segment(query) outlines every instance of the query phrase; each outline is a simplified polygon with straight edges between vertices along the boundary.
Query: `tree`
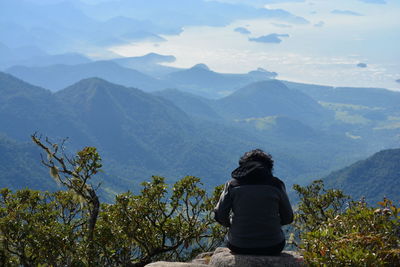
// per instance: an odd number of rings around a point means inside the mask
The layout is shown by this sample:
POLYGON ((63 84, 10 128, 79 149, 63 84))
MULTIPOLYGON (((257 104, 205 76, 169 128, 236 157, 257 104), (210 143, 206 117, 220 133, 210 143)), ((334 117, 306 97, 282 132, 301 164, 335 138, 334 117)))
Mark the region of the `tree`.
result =
POLYGON ((87 230, 86 238, 88 247, 87 254, 87 263, 95 265, 97 259, 93 239, 94 241, 94 232, 99 212, 100 204, 95 188, 89 183, 93 175, 99 172, 102 166, 101 162, 101 158, 95 147, 85 147, 74 156, 70 157, 66 155, 64 145, 66 139, 63 140, 60 145, 52 142, 47 138, 45 138, 45 142, 42 142, 40 137, 36 133, 30 136, 34 143, 40 147, 47 155, 45 159, 42 155, 42 163, 49 168, 50 174, 57 182, 63 185, 72 192, 75 193, 81 204, 87 207, 86 211, 88 212, 83 214, 83 216, 88 218, 86 226, 87 230))
POLYGON ((364 201, 352 201, 339 190, 325 190, 323 182, 319 180, 306 187, 295 185, 294 188, 300 196, 300 201, 295 219, 295 226, 299 232, 301 240, 300 247, 307 263, 312 266, 400 266, 400 209, 395 206, 392 201, 386 199, 378 203, 380 208, 368 207, 364 201))
POLYGON ((82 238, 82 232, 81 225, 85 222, 80 215, 82 211, 79 203, 71 192, 62 191, 54 193, 41 192, 28 189, 20 190, 14 193, 5 188, 0 191, 0 266, 38 266, 44 264, 55 266, 62 266, 83 265, 82 249, 80 245, 82 238))

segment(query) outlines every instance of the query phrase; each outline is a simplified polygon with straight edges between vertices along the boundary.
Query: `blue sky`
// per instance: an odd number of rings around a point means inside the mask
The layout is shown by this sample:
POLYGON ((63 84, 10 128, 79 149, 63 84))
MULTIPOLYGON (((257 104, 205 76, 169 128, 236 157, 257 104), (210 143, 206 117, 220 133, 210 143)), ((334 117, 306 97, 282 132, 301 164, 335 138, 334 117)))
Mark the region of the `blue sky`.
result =
POLYGON ((400 91, 400 83, 395 81, 400 78, 400 38, 400 0, 337 0, 333 1, 321 0, 302 1, 258 0, 221 0, 221 2, 251 4, 258 7, 262 6, 269 9, 282 9, 307 20, 309 24, 300 24, 279 18, 262 18, 235 20, 224 26, 185 26, 179 35, 161 35, 166 41, 157 43, 153 42, 137 42, 126 45, 109 47, 109 50, 122 56, 137 56, 152 52, 175 55, 178 60, 170 65, 181 67, 189 67, 198 63, 205 63, 213 70, 220 72, 231 72, 238 73, 250 71, 259 67, 278 72, 280 79, 337 86, 355 86, 382 87, 400 91), (238 27, 247 29, 250 33, 235 31, 238 27), (277 38, 281 41, 270 42, 271 38, 277 38), (268 41, 253 41, 261 37, 268 41), (364 67, 357 67, 358 63, 365 63, 364 67))

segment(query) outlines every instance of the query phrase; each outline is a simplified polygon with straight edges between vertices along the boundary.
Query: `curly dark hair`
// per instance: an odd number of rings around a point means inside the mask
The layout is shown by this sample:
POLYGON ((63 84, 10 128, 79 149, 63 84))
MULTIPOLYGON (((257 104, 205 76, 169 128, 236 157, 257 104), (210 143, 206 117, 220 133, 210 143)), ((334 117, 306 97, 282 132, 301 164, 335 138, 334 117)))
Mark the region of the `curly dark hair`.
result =
POLYGON ((271 173, 272 172, 274 164, 274 160, 273 160, 271 155, 267 153, 260 149, 255 149, 244 153, 244 154, 239 160, 239 165, 241 165, 247 162, 251 161, 255 161, 263 163, 266 167, 270 169, 271 173))

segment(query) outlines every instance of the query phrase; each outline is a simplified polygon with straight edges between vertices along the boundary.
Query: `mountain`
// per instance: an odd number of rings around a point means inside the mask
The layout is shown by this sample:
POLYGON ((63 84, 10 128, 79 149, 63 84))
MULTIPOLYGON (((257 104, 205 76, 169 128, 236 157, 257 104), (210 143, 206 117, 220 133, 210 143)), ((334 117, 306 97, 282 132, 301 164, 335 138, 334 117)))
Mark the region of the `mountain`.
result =
MULTIPOLYGON (((337 134, 322 128, 313 127, 293 116, 277 115, 258 117, 261 113, 255 113, 237 120, 225 119, 226 114, 217 109, 224 99, 212 100, 173 90, 150 93, 134 88, 121 86, 98 78, 85 79, 55 93, 45 89, 31 85, 8 74, 0 73, 0 132, 20 143, 30 142, 29 135, 35 131, 57 142, 68 136, 67 153, 74 153, 85 146, 96 146, 103 159, 104 175, 96 181, 102 180, 101 190, 108 196, 130 189, 136 190, 138 184, 152 175, 166 176, 169 183, 185 175, 192 175, 200 177, 208 189, 220 184, 229 179, 229 174, 236 166, 238 158, 246 151, 256 148, 264 149, 273 155, 276 163, 275 174, 285 180, 288 186, 294 183, 306 182, 315 177, 327 175, 330 171, 340 168, 366 156, 364 141, 348 137, 343 133, 337 134)), ((247 94, 252 97, 265 97, 257 89, 255 94, 247 94)), ((295 102, 300 114, 303 106, 295 102)), ((290 98, 297 95, 288 93, 285 97, 290 98)), ((267 84, 280 83, 277 81, 268 81, 267 84)), ((35 160, 40 163, 39 152, 35 160)), ((296 101, 301 101, 302 93, 296 101)), ((277 87, 284 91, 289 89, 277 87)), ((20 187, 26 186, 21 182, 20 187)))
POLYGON ((63 107, 49 90, 34 86, 5 73, 0 72, 0 131, 10 137, 19 141, 28 142, 30 134, 36 131, 42 131, 55 138, 60 137, 59 133, 62 133, 61 138, 73 132, 75 136, 83 141, 87 140, 80 134, 79 128, 75 126, 75 122, 68 118, 63 107))
POLYGON ((16 62, 19 62, 28 58, 37 57, 42 57, 47 55, 47 53, 37 47, 33 46, 24 46, 16 48, 11 48, 2 43, 0 43, 0 68, 5 68, 10 66, 15 65, 16 62))
POLYGON ((384 108, 393 107, 399 107, 400 99, 400 93, 381 88, 368 88, 346 87, 336 87, 297 83, 293 82, 283 81, 289 88, 295 89, 303 92, 309 95, 317 101, 338 103, 358 105, 373 107, 380 107, 384 108))
POLYGON ((107 53, 106 48, 139 41, 148 40, 155 42, 161 42, 165 39, 160 35, 169 35, 181 33, 183 28, 189 26, 225 26, 239 19, 272 18, 298 24, 308 24, 307 20, 280 9, 255 8, 244 4, 231 4, 212 1, 193 0, 188 3, 176 0, 167 2, 159 0, 153 0, 148 3, 122 0, 115 3, 108 1, 102 1, 91 4, 76 0, 70 1, 0 1, 0 10, 8 10, 0 18, 0 42, 10 47, 16 47, 34 44, 48 52, 56 54, 72 51, 87 54, 107 53))
POLYGON ((143 2, 139 2, 126 0, 122 0, 116 5, 108 1, 97 2, 97 5, 86 5, 83 10, 89 15, 100 19, 109 18, 113 16, 123 16, 152 21, 178 31, 187 26, 223 26, 228 25, 234 21, 242 19, 270 18, 288 22, 295 24, 305 24, 309 23, 306 19, 294 15, 281 9, 256 8, 242 3, 238 4, 223 3, 218 1, 210 1, 194 0, 185 2, 178 0, 171 0, 167 2, 162 0, 154 0, 143 2))
POLYGON ((270 116, 284 116, 298 120, 312 126, 320 126, 328 122, 333 119, 333 114, 321 106, 313 99, 307 95, 297 90, 290 89, 281 82, 277 80, 270 80, 253 83, 242 88, 236 91, 227 97, 217 100, 217 104, 218 110, 227 118, 232 119, 260 118, 270 116))
POLYGON ((211 120, 222 120, 221 115, 216 112, 213 107, 215 101, 210 99, 205 98, 200 96, 185 92, 175 89, 165 89, 165 90, 154 92, 154 94, 162 97, 170 101, 175 105, 182 109, 183 111, 192 116, 199 118, 211 120))
POLYGON ((384 196, 398 203, 400 200, 400 149, 389 149, 387 150, 383 150, 363 160, 361 160, 349 166, 334 172, 324 178, 325 184, 331 187, 342 189, 346 193, 350 195, 356 200, 364 197, 368 203, 375 205, 378 201, 382 201, 384 196))
MULTIPOLYGON (((257 144, 249 134, 240 130, 223 126, 198 123, 169 101, 134 88, 129 88, 107 82, 97 78, 85 79, 56 93, 26 83, 8 74, 0 73, 0 132, 20 142, 29 142, 30 134, 37 132, 57 142, 63 138, 69 137, 67 153, 73 153, 84 146, 97 146, 103 158, 105 175, 102 187, 106 192, 118 192, 125 191, 152 175, 161 175, 173 180, 186 175, 195 175, 200 177, 211 186, 222 183, 225 175, 233 167, 236 157, 257 144)), ((38 152, 36 160, 41 161, 38 152)), ((25 187, 22 182, 19 187, 25 187)))
POLYGON ((98 61, 89 63, 74 65, 55 65, 43 67, 33 67, 15 66, 8 69, 5 71, 11 74, 30 83, 44 87, 52 90, 57 91, 75 83, 83 79, 93 77, 97 77, 111 81, 122 85, 136 87, 148 91, 160 90, 169 87, 165 83, 132 69, 125 68, 113 62, 107 61, 98 61))
POLYGON ((351 158, 356 159, 362 158, 365 154, 364 141, 350 138, 340 131, 336 132, 331 131, 329 127, 325 130, 324 124, 334 123, 334 119, 331 113, 319 105, 313 100, 300 92, 287 89, 283 84, 275 80, 263 82, 255 83, 237 91, 238 96, 233 95, 217 100, 212 100, 176 90, 170 89, 153 93, 168 99, 188 114, 194 117, 224 125, 230 125, 251 133, 252 139, 256 138, 259 145, 267 148, 277 159, 277 169, 282 176, 287 178, 288 184, 301 181, 306 181, 313 177, 324 175, 333 170, 338 166, 344 166, 351 162, 351 158), (265 90, 269 90, 271 86, 283 93, 282 97, 272 89, 267 95, 263 94, 265 90), (231 109, 227 109, 227 102, 232 104, 231 109), (251 103, 261 102, 259 107, 251 103), (280 107, 267 104, 271 102, 280 107), (297 110, 291 112, 293 108, 297 110))
POLYGON ((11 139, 3 135, 0 135, 0 181, 1 187, 7 187, 13 190, 20 189, 27 187, 32 189, 41 190, 53 190, 57 188, 56 183, 49 179, 49 175, 47 170, 41 166, 38 156, 39 150, 33 144, 21 143, 11 139))
POLYGON ((88 58, 78 53, 63 53, 65 54, 45 55, 43 56, 29 57, 25 59, 15 62, 11 65, 9 66, 16 65, 21 65, 30 67, 34 67, 47 66, 61 64, 68 65, 72 65, 83 64, 91 62, 92 61, 88 58))
POLYGON ((371 88, 334 87, 296 83, 284 81, 285 84, 290 88, 301 91, 320 103, 323 107, 332 111, 335 115, 335 119, 331 126, 330 131, 335 132, 342 132, 351 138, 363 140, 368 148, 369 153, 375 152, 385 148, 396 147, 400 140, 398 133, 400 129, 400 92, 391 91, 385 89, 371 88))
POLYGON ((215 72, 211 70, 204 64, 197 64, 191 68, 171 73, 164 77, 164 80, 175 85, 176 88, 210 98, 220 98, 234 91, 239 88, 255 81, 266 80, 276 77, 277 73, 270 72, 260 69, 252 71, 247 74, 224 74, 215 72))
POLYGON ((135 88, 129 88, 118 85, 96 78, 89 78, 81 81, 56 93, 55 98, 68 107, 69 115, 80 121, 82 129, 90 136, 94 136, 96 141, 107 151, 111 152, 114 158, 120 158, 127 157, 133 160, 141 161, 146 167, 144 155, 150 155, 149 151, 145 152, 149 145, 155 147, 162 146, 164 150, 160 153, 172 152, 175 144, 180 142, 187 131, 191 131, 190 122, 186 114, 162 98, 155 97, 135 88))
POLYGON ((165 66, 159 63, 170 63, 175 61, 177 59, 173 56, 167 55, 162 55, 154 53, 150 53, 143 56, 135 57, 126 57, 113 59, 112 61, 124 67, 134 69, 151 76, 157 78, 161 78, 173 72, 180 71, 181 69, 175 67, 165 66))
POLYGON ((6 10, 9 12, 2 14, 0 21, 0 33, 1 31, 0 41, 10 47, 14 47, 25 46, 31 44, 35 44, 46 51, 54 54, 58 54, 70 51, 92 54, 99 51, 104 55, 104 47, 127 44, 133 41, 144 40, 162 41, 164 39, 158 34, 168 34, 177 33, 177 29, 171 29, 166 27, 161 24, 155 23, 145 19, 139 20, 127 17, 122 17, 118 14, 112 17, 104 19, 97 19, 87 15, 87 11, 82 7, 93 7, 93 5, 84 5, 78 1, 54 1, 46 3, 35 1, 0 1, 0 10, 6 10))
MULTIPOLYGON (((41 5, 36 2, 28 1, 2 1, 0 4, 0 10, 7 10, 7 12, 3 12, 0 25, 0 30, 2 34, 0 37, 0 41, 10 47, 17 47, 31 44, 35 44, 41 48, 47 51, 57 52, 62 51, 74 51, 71 47, 75 45, 76 40, 87 33, 88 28, 92 29, 96 25, 96 21, 86 16, 82 11, 77 8, 69 1, 41 5)), ((83 40, 87 40, 87 36, 83 40)))
POLYGON ((160 175, 168 177, 173 180, 186 175, 200 176, 205 184, 213 186, 223 183, 226 175, 234 165, 238 156, 248 149, 257 145, 257 139, 247 132, 237 128, 208 122, 199 121, 191 117, 166 99, 142 91, 134 88, 128 88, 96 78, 83 80, 54 94, 55 98, 66 106, 68 116, 80 125, 80 130, 85 133, 89 140, 87 144, 96 146, 104 157, 107 174, 116 176, 112 181, 106 182, 106 186, 117 190, 124 190, 152 175, 160 175))

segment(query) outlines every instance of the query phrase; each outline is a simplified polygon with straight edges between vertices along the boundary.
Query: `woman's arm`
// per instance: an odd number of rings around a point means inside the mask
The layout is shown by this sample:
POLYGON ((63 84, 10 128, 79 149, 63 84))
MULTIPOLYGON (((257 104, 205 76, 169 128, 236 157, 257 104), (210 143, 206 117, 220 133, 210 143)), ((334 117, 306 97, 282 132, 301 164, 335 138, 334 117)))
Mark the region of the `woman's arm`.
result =
POLYGON ((282 181, 281 199, 280 198, 279 209, 280 217, 281 221, 281 225, 286 225, 292 223, 293 221, 294 216, 293 215, 293 211, 287 195, 285 187, 282 181))
POLYGON ((229 189, 229 182, 227 182, 221 195, 219 201, 214 210, 214 218, 217 222, 226 227, 230 227, 230 212, 232 204, 229 189))

